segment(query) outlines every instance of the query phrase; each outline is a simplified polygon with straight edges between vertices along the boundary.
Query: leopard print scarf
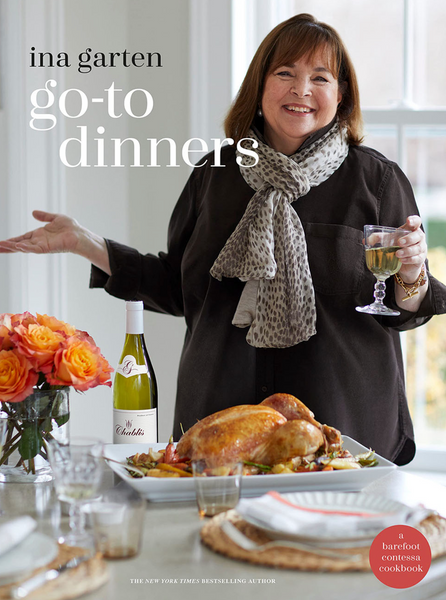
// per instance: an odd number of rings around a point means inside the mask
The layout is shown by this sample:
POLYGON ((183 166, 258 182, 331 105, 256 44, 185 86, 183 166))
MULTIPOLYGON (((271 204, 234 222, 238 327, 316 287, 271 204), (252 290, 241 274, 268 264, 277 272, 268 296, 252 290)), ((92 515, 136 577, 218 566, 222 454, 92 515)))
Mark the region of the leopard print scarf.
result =
MULTIPOLYGON (((253 158, 238 153, 241 173, 245 180, 256 192, 250 201, 243 216, 214 263, 210 272, 212 276, 219 280, 223 277, 237 277, 246 283, 232 323, 239 327, 249 327, 246 340, 251 346, 285 348, 307 340, 316 333, 316 310, 314 290, 308 260, 306 241, 302 224, 291 203, 308 193, 311 188, 327 180, 340 166, 348 154, 347 132, 336 122, 328 132, 301 151, 289 157, 273 149, 265 143, 250 129, 248 137, 257 141, 258 146, 255 150, 259 156, 258 164, 249 168, 244 168, 255 163, 253 158)), ((247 148, 251 148, 251 142, 245 142, 247 148)))

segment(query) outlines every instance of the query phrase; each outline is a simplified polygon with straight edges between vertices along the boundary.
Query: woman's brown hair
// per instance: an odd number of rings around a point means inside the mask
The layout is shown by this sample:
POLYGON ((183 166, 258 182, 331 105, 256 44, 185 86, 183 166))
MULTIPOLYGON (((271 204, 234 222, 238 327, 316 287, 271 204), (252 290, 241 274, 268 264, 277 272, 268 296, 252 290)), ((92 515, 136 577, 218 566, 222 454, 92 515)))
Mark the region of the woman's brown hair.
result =
POLYGON ((232 138, 237 142, 248 135, 249 130, 256 118, 256 114, 261 101, 266 77, 279 66, 293 63, 306 55, 311 56, 321 48, 326 50, 331 72, 337 79, 342 98, 337 111, 337 116, 341 124, 346 124, 349 144, 359 145, 363 138, 362 131, 363 123, 360 107, 358 83, 353 65, 346 49, 338 33, 330 26, 316 20, 311 14, 299 14, 276 26, 266 37, 260 45, 251 63, 235 100, 229 111, 224 123, 226 136, 232 138))

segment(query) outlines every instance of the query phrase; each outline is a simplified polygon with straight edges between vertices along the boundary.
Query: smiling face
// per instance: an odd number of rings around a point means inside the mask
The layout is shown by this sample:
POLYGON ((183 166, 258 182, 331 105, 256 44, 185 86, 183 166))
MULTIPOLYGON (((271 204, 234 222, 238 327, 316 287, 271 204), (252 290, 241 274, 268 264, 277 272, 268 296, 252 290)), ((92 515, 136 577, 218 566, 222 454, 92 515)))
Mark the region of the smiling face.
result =
POLYGON ((338 104, 342 99, 337 80, 329 69, 326 53, 322 51, 317 51, 310 58, 307 54, 290 65, 280 65, 276 68, 266 77, 264 86, 261 106, 265 122, 264 135, 267 141, 272 148, 287 155, 292 155, 311 134, 327 125, 332 121, 336 114, 338 104))

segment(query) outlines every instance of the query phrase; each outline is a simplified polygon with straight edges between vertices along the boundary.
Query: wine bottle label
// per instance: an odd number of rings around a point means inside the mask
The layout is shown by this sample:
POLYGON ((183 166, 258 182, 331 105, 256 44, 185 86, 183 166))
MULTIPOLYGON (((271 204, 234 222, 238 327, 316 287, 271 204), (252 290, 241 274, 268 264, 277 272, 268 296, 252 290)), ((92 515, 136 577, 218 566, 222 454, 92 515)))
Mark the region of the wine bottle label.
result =
POLYGON ((157 408, 145 410, 128 410, 114 409, 113 443, 157 443, 157 408))
POLYGON ((126 355, 121 363, 117 367, 116 372, 127 378, 137 375, 148 373, 148 369, 146 364, 138 365, 134 356, 132 355, 126 355))

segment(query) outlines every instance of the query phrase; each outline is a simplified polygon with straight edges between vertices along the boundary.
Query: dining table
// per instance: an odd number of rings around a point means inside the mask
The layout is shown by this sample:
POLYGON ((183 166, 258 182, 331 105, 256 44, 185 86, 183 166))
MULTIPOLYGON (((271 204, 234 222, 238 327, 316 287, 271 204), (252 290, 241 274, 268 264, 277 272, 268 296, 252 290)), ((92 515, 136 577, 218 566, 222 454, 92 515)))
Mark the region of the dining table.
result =
MULTIPOLYGON (((167 600, 225 600, 238 597, 248 600, 261 600, 301 598, 307 600, 373 600, 377 599, 434 600, 446 600, 446 556, 434 559, 425 577, 413 587, 400 589, 387 586, 379 581, 372 572, 322 572, 260 566, 226 557, 211 550, 201 542, 200 531, 209 518, 200 518, 194 501, 178 501, 154 502, 146 501, 141 552, 132 558, 107 561, 109 577, 106 583, 94 591, 82 596, 85 600, 135 600, 144 599, 167 600)), ((414 506, 420 504, 446 517, 446 486, 398 468, 367 485, 361 492, 385 497, 414 506)), ((51 516, 56 501, 52 482, 44 483, 0 483, 0 523, 13 517, 26 514, 35 517, 42 532, 55 534, 51 516)), ((120 479, 107 466, 102 486, 106 488, 116 485, 120 479)))

